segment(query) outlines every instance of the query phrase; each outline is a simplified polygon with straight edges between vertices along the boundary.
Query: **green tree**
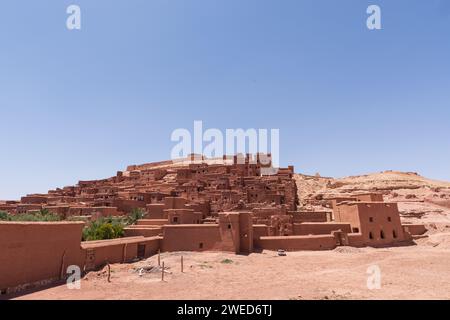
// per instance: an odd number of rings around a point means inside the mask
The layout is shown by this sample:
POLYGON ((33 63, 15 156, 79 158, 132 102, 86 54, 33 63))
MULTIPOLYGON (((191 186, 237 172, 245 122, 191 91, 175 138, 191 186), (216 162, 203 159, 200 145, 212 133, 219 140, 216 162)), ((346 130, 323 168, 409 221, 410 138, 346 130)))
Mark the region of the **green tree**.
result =
POLYGON ((5 212, 0 213, 0 220, 13 221, 59 221, 62 219, 57 215, 52 213, 45 209, 36 212, 32 212, 19 214, 9 214, 5 212))
POLYGON ((0 211, 0 220, 3 221, 10 221, 10 217, 8 213, 4 211, 0 211))
POLYGON ((136 224, 136 222, 144 217, 145 213, 145 212, 143 209, 139 208, 133 208, 133 209, 129 215, 128 218, 127 224, 131 225, 136 224))
POLYGON ((122 218, 110 217, 101 218, 91 222, 83 229, 82 239, 85 241, 103 240, 110 239, 119 238, 124 236, 124 228, 126 224, 122 218))
POLYGON ((96 231, 97 237, 100 239, 111 239, 115 238, 115 231, 113 225, 110 223, 105 223, 101 225, 100 225, 98 229, 96 231))
POLYGON ((39 212, 40 215, 43 216, 51 215, 52 214, 48 209, 44 208, 45 209, 41 209, 39 212))

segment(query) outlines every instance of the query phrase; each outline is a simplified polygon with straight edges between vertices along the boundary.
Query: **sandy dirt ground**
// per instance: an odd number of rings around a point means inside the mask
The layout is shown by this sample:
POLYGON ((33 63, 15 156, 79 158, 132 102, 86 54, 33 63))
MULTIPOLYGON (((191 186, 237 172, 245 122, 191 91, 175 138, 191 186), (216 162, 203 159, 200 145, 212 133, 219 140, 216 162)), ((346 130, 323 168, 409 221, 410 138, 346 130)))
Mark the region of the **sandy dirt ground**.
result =
POLYGON ((64 285, 21 296, 17 299, 207 299, 382 299, 450 299, 450 246, 441 247, 427 239, 420 239, 421 244, 413 246, 376 249, 372 248, 362 248, 340 247, 332 251, 314 252, 293 252, 284 257, 279 257, 276 252, 266 251, 245 256, 223 253, 201 253, 183 252, 162 254, 161 259, 168 268, 164 281, 161 281, 161 272, 157 269, 153 272, 139 274, 139 267, 157 267, 157 256, 132 264, 112 265, 111 282, 107 280, 107 269, 97 272, 91 272, 81 282, 81 289, 70 290, 64 285), (369 290, 367 286, 368 268, 375 264, 381 269, 381 288, 369 290), (184 273, 181 272, 181 254, 184 260, 184 273))

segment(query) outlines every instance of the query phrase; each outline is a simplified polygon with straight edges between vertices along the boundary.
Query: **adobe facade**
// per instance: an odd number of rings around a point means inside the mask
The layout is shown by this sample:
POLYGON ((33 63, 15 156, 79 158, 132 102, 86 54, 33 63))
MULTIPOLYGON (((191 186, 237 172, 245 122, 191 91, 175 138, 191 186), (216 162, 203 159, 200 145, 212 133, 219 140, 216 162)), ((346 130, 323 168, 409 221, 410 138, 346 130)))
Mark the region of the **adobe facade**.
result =
POLYGON ((146 237, 142 236, 100 241, 81 242, 81 235, 84 222, 0 222, 0 294, 7 294, 26 289, 55 282, 66 278, 67 266, 78 266, 82 272, 96 269, 103 266, 107 263, 120 263, 129 262, 135 259, 148 257, 158 252, 160 245, 160 237, 146 237))
POLYGON ((330 250, 340 246, 389 246, 411 240, 414 235, 422 234, 426 231, 422 225, 402 225, 397 205, 393 203, 383 203, 383 195, 375 193, 359 194, 328 199, 332 210, 311 211, 298 207, 297 187, 293 178, 294 167, 282 168, 274 175, 264 175, 266 167, 248 155, 241 161, 236 156, 221 163, 213 163, 206 161, 184 163, 178 166, 167 162, 129 166, 126 170, 108 179, 89 181, 79 181, 78 185, 50 191, 46 194, 27 195, 19 201, 5 201, 0 204, 0 209, 16 214, 46 209, 66 219, 70 217, 93 219, 103 216, 118 216, 127 214, 137 207, 145 212, 145 217, 125 229, 125 238, 110 240, 81 242, 83 222, 51 222, 45 223, 17 222, 0 222, 0 290, 8 291, 44 281, 52 281, 63 278, 65 268, 69 265, 76 265, 86 271, 98 268, 108 263, 122 263, 148 257, 159 251, 223 251, 244 254, 266 250, 330 250))
POLYGON ((138 208, 148 211, 148 215, 153 218, 162 218, 168 213, 161 210, 176 209, 191 209, 196 213, 202 212, 203 220, 207 216, 217 216, 218 212, 233 211, 241 201, 249 208, 255 208, 273 204, 279 207, 285 207, 289 210, 296 210, 298 202, 296 184, 292 178, 294 167, 281 168, 275 176, 262 176, 263 169, 267 166, 259 163, 259 157, 245 156, 224 157, 222 163, 212 164, 201 162, 189 162, 178 165, 171 162, 162 162, 128 167, 126 171, 120 171, 113 177, 107 179, 87 181, 79 181, 77 185, 51 190, 46 194, 33 194, 22 197, 20 201, 7 201, 0 204, 0 209, 13 214, 31 212, 46 209, 59 215, 64 219, 75 216, 101 216, 122 215, 130 213, 133 209, 138 208), (168 204, 166 198, 178 198, 175 203, 168 204), (185 208, 186 202, 189 208, 185 208))

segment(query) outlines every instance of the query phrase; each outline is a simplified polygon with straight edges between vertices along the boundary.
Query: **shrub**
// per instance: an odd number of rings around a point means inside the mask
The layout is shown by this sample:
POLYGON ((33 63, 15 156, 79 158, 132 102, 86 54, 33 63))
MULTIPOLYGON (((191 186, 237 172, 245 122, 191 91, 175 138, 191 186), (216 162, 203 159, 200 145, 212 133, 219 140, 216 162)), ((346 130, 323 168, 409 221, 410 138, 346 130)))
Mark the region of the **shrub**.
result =
POLYGON ((97 234, 100 239, 111 239, 115 238, 115 231, 111 223, 105 223, 101 225, 100 225, 98 229, 96 230, 97 234))
POLYGON ((89 218, 86 216, 70 216, 65 219, 66 221, 87 222, 89 221, 89 218))
POLYGON ((138 220, 143 218, 145 214, 145 211, 140 208, 134 208, 129 215, 127 219, 127 224, 131 225, 136 223, 137 221, 138 220))
POLYGON ((105 218, 101 218, 95 221, 93 221, 87 226, 83 230, 82 238, 84 242, 85 241, 101 240, 112 239, 123 237, 125 224, 122 218, 107 217, 105 218))
POLYGON ((233 262, 233 260, 229 259, 225 259, 221 261, 221 263, 226 264, 232 264, 233 262))
POLYGON ((9 215, 8 213, 4 211, 0 211, 0 220, 3 221, 9 221, 10 219, 9 215))
POLYGON ((44 208, 45 209, 41 209, 39 212, 39 214, 43 216, 52 215, 52 214, 48 209, 44 208))
POLYGON ((9 221, 59 221, 61 220, 59 216, 50 212, 46 209, 44 209, 37 212, 29 213, 16 214, 12 215, 5 212, 0 212, 0 220, 9 221))

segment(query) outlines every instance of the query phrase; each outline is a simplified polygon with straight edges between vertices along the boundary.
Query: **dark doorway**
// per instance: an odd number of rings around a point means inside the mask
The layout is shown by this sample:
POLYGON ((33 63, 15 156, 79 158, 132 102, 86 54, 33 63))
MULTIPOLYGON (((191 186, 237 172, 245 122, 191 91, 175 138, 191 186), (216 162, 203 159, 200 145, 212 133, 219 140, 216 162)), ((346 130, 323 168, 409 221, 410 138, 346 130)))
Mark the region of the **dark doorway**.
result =
POLYGON ((138 250, 137 254, 139 259, 143 259, 145 256, 145 252, 146 246, 142 244, 138 244, 138 250))

